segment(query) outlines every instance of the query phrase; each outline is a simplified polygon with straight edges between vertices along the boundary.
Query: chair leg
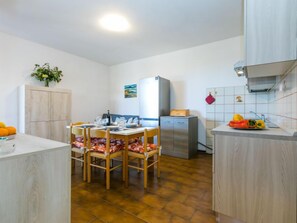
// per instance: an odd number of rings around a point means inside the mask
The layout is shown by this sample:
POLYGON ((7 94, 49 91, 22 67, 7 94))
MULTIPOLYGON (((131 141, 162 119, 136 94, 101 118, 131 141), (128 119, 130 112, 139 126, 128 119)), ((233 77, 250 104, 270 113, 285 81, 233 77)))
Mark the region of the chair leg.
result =
POLYGON ((125 160, 125 153, 123 150, 122 155, 122 180, 125 181, 125 168, 127 168, 125 160))
POLYGON ((83 157, 84 156, 83 160, 84 158, 83 167, 83 180, 86 181, 87 181, 87 162, 88 164, 87 159, 87 153, 84 153, 83 157))
POLYGON ((157 161, 157 177, 160 178, 160 162, 161 158, 159 154, 157 156, 158 163, 157 161))
POLYGON ((144 162, 143 172, 144 170, 144 188, 146 189, 147 188, 147 184, 148 172, 148 160, 146 159, 145 158, 143 162, 144 162))
POLYGON ((109 190, 110 188, 110 160, 109 156, 106 160, 106 189, 109 190))
MULTIPOLYGON (((75 168, 75 161, 76 160, 72 159, 72 170, 76 169, 75 168)), ((73 152, 71 152, 71 156, 74 157, 75 157, 75 153, 73 152)))
POLYGON ((91 157, 89 152, 87 155, 87 182, 90 183, 91 181, 91 157))
MULTIPOLYGON (((139 158, 137 158, 138 162, 138 168, 140 168, 141 166, 141 159, 139 158)), ((138 169, 137 172, 140 173, 140 170, 138 169)))

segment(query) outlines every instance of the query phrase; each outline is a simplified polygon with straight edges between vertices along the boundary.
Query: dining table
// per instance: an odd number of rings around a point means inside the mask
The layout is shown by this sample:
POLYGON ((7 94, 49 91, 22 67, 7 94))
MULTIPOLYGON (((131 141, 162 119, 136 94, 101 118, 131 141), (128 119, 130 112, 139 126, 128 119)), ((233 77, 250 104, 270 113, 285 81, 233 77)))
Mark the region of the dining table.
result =
MULTIPOLYGON (((123 182, 124 180, 126 188, 128 185, 129 176, 128 159, 128 150, 129 140, 134 138, 143 137, 145 129, 151 129, 155 127, 141 127, 125 128, 121 129, 114 126, 110 126, 110 138, 119 139, 123 140, 124 142, 124 151, 123 166, 122 166, 124 170, 123 178, 123 182)), ((79 127, 84 128, 97 129, 104 129, 102 130, 109 128, 104 126, 99 127, 94 124, 83 124, 79 127)), ((66 127, 69 128, 69 126, 66 127)))

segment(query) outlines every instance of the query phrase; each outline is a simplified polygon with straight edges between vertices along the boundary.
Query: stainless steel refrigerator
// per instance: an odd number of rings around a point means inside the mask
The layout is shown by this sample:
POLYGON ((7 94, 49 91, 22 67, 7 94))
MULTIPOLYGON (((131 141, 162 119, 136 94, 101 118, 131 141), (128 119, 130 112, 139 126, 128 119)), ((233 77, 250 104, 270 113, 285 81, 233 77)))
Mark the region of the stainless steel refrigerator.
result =
POLYGON ((159 120, 160 116, 169 115, 170 111, 170 81, 166 79, 159 76, 154 77, 146 78, 140 80, 138 86, 139 98, 139 109, 140 123, 144 126, 150 126, 154 127, 159 125, 159 120))

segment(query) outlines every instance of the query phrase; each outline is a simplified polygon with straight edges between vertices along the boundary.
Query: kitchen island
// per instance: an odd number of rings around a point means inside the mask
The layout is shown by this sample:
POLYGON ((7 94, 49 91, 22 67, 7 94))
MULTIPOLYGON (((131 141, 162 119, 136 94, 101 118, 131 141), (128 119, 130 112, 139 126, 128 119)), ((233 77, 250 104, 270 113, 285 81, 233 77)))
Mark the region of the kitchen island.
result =
POLYGON ((15 143, 15 152, 4 155, 0 155, 0 177, 1 181, 0 186, 0 222, 13 223, 17 222, 44 223, 61 222, 65 223, 70 222, 70 211, 71 173, 70 146, 66 144, 23 134, 17 134, 15 138, 11 142, 15 143))
POLYGON ((214 137, 213 176, 213 208, 219 215, 228 216, 229 222, 262 223, 296 223, 297 181, 297 138, 290 134, 280 128, 275 128, 260 130, 242 130, 232 129, 227 126, 221 126, 212 130, 214 137), (232 220, 237 219, 237 221, 232 220))

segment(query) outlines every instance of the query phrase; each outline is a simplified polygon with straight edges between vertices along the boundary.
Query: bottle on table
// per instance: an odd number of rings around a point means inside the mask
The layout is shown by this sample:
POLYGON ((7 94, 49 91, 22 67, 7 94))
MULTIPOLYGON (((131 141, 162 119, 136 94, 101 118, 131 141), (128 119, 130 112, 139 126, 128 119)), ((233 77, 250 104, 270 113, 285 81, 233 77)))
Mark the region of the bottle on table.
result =
POLYGON ((107 126, 110 126, 111 124, 111 118, 109 110, 107 112, 107 126))

